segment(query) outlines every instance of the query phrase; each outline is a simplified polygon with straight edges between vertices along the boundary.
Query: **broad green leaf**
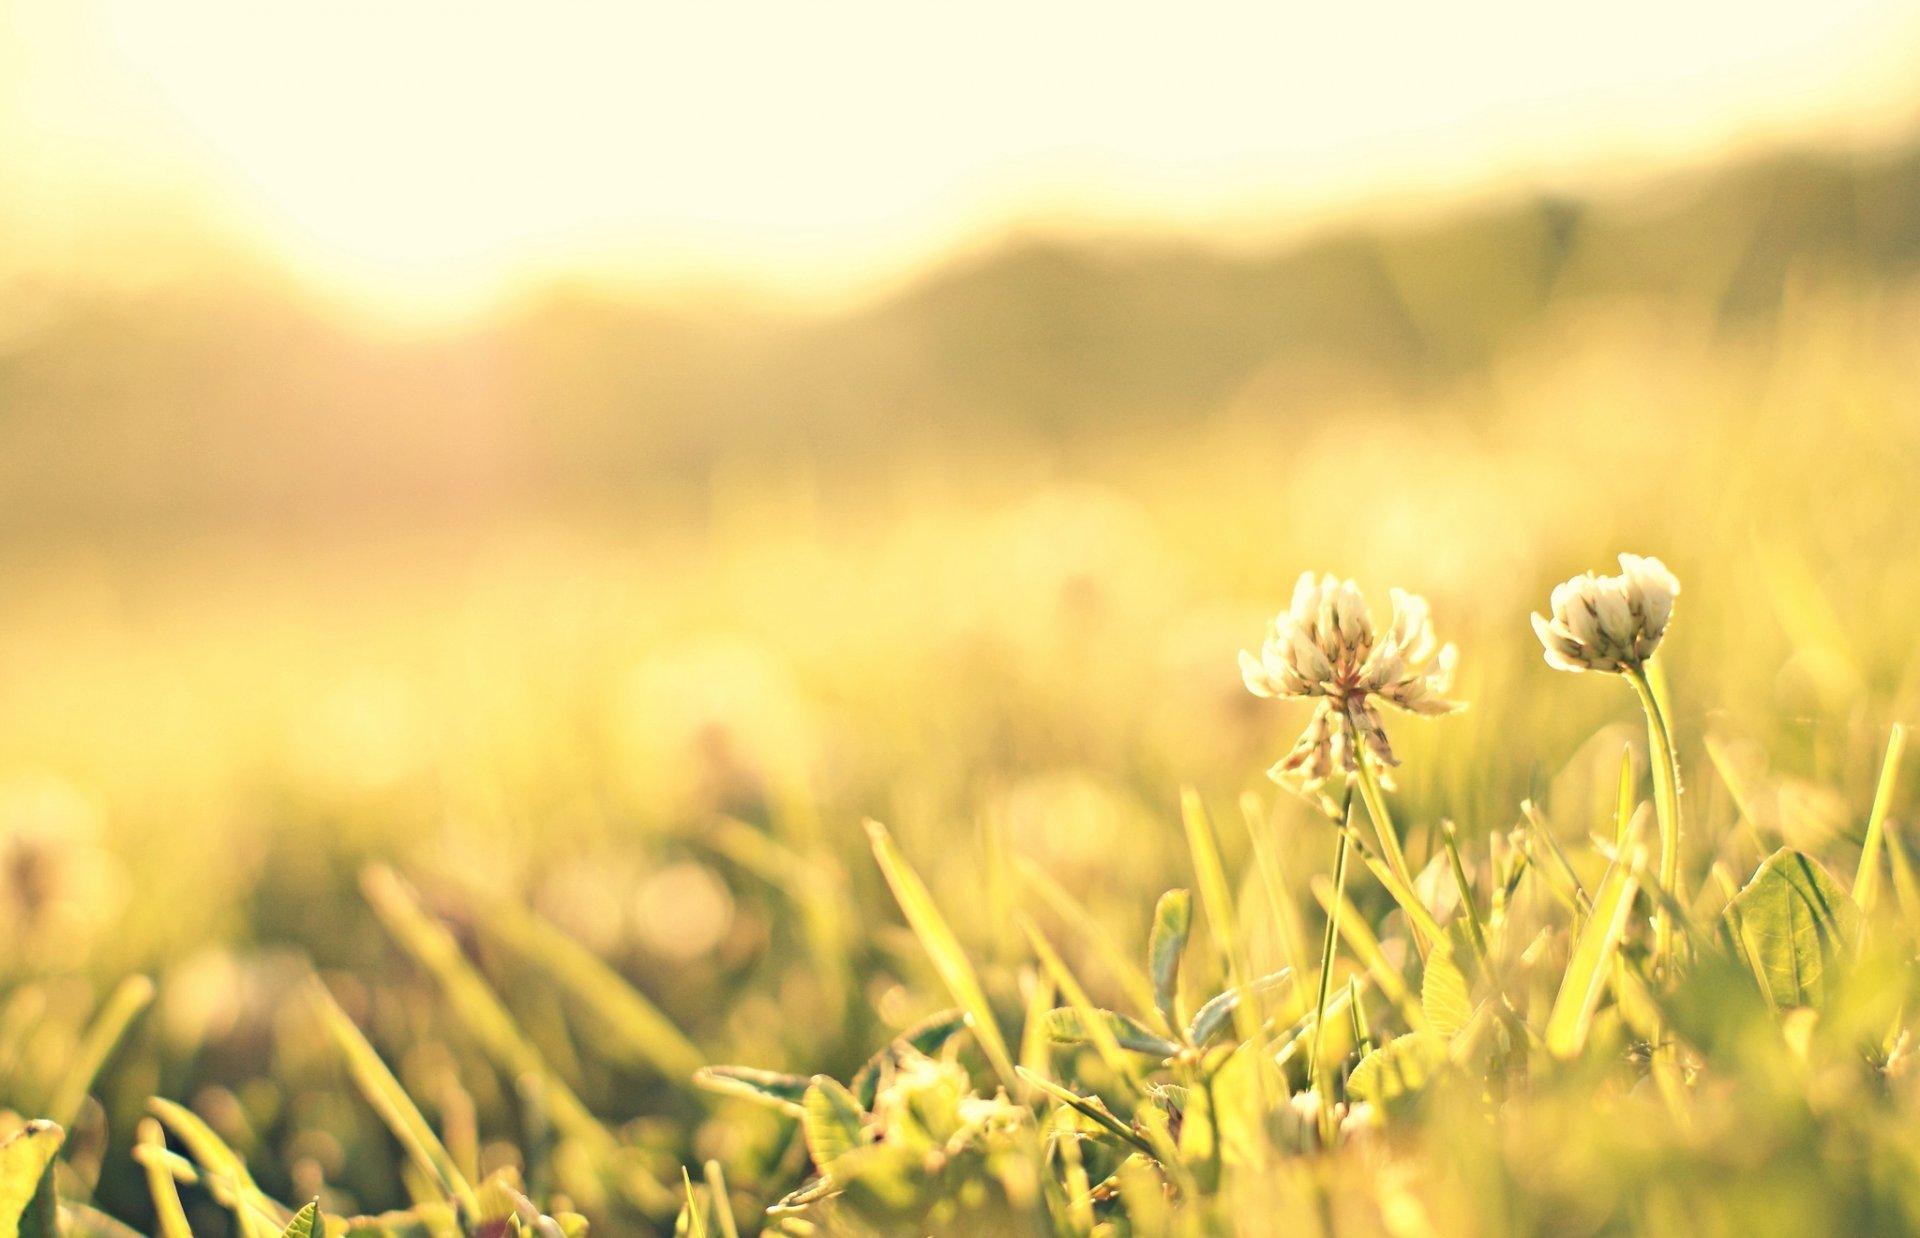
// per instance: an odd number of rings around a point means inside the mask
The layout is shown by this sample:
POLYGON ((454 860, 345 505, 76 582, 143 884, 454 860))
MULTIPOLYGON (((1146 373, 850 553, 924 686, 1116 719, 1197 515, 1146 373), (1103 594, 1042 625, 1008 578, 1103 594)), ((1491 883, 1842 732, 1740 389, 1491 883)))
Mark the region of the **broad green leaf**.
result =
POLYGON ((812 1079, 802 1102, 803 1113, 802 1124, 808 1148, 817 1170, 824 1175, 831 1176, 834 1163, 851 1151, 873 1141, 865 1126, 865 1115, 850 1090, 827 1075, 816 1075, 812 1079))
POLYGON ((1156 1006, 1170 1027, 1178 1027, 1175 1005, 1181 959, 1190 934, 1192 905, 1190 892, 1184 889, 1172 889, 1162 895, 1156 907, 1149 943, 1149 959, 1156 1006))
POLYGON ((1593 912, 1587 919, 1576 942, 1551 1010, 1544 1038, 1549 1051, 1562 1059, 1576 1056, 1585 1045, 1600 997, 1613 970, 1612 963, 1622 940, 1638 888, 1639 868, 1644 853, 1640 843, 1645 817, 1636 817, 1630 825, 1626 842, 1603 878, 1595 896, 1593 912))
POLYGON ((704 1068, 694 1074, 694 1083, 706 1089, 758 1101, 799 1116, 802 1111, 801 1103, 810 1083, 807 1077, 740 1066, 721 1065, 704 1068))
POLYGON ((301 1208, 282 1232, 281 1238, 324 1238, 325 1228, 320 1217, 317 1201, 313 1201, 301 1208))
POLYGON ((992 1010, 966 955, 916 871, 908 864, 884 826, 871 819, 866 823, 873 853, 906 918, 957 1004, 969 1014, 975 1036, 988 1060, 1010 1090, 1016 1081, 1012 1060, 992 1010))
POLYGON ((57 1234, 57 1205, 53 1196, 53 1165, 66 1135, 61 1125, 43 1120, 31 1122, 0 1146, 0 1238, 54 1238, 57 1234))
POLYGON ((1257 979, 1243 988, 1232 988, 1215 996, 1197 1011, 1188 1029, 1188 1040, 1195 1045, 1203 1045, 1228 1023, 1240 1004, 1243 991, 1259 996, 1289 983, 1292 969, 1283 969, 1257 979))
POLYGON ((1436 948, 1428 955, 1424 969, 1421 993, 1421 1008, 1429 1029, 1448 1040, 1462 1030, 1472 1018, 1473 1006, 1465 977, 1449 950, 1436 948))
POLYGON ((384 1061, 316 976, 309 979, 309 995, 325 1027, 347 1062, 349 1071, 367 1100, 420 1168, 436 1182, 447 1199, 462 1206, 469 1215, 479 1215, 475 1194, 452 1157, 384 1061))
POLYGON ((1720 929, 1729 947, 1750 968, 1775 1011, 1801 1006, 1821 1007, 1831 990, 1830 970, 1857 950, 1863 916, 1851 896, 1814 860, 1800 852, 1784 848, 1769 858, 1724 910, 1720 929))
MULTIPOLYGON (((934 1056, 954 1036, 967 1027, 967 1018, 964 1011, 953 1008, 928 1017, 903 1032, 870 1058, 853 1077, 850 1087, 862 1107, 870 1109, 876 1096, 880 1077, 889 1062, 897 1061, 902 1052, 909 1049, 924 1056, 934 1056)), ((808 1080, 799 1079, 802 1094, 808 1080)))
POLYGON ((1346 1089, 1349 1096, 1384 1108, 1393 1101, 1418 1091, 1447 1061, 1447 1042, 1434 1032, 1416 1032, 1400 1037, 1367 1055, 1350 1074, 1346 1089))
MULTIPOLYGON (((1103 1009, 1096 1009, 1091 1014, 1100 1020, 1117 1045, 1121 1048, 1162 1058, 1171 1058, 1180 1052, 1180 1045, 1157 1034, 1126 1015, 1103 1009)), ((1072 1007, 1061 1007, 1047 1013, 1046 1028, 1049 1038, 1059 1043, 1086 1043, 1093 1039, 1080 1010, 1072 1007)))

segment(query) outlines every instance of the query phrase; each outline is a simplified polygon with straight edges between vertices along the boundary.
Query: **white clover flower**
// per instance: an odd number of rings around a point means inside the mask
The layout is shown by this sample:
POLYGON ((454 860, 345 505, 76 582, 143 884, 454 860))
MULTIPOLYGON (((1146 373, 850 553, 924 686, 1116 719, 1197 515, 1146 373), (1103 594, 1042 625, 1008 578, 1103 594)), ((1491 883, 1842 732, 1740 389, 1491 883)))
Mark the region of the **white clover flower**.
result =
POLYGON ((1555 668, 1575 672, 1590 670, 1623 674, 1638 670, 1651 658, 1666 630, 1681 584, 1658 558, 1620 554, 1621 576, 1599 577, 1590 572, 1559 584, 1551 594, 1552 619, 1533 614, 1532 624, 1545 649, 1545 660, 1555 668))
POLYGON ((1397 766, 1376 703, 1381 701, 1411 713, 1430 716, 1454 712, 1465 705, 1445 698, 1455 668, 1456 652, 1451 644, 1437 648, 1425 600, 1397 589, 1392 591, 1393 622, 1385 632, 1376 632, 1367 604, 1353 581, 1304 573, 1297 584, 1290 608, 1275 617, 1258 658, 1243 650, 1239 661, 1247 688, 1256 695, 1269 698, 1322 698, 1307 728, 1292 750, 1268 772, 1275 781, 1313 791, 1336 775, 1349 776, 1358 771, 1358 744, 1363 741, 1378 762, 1397 766))

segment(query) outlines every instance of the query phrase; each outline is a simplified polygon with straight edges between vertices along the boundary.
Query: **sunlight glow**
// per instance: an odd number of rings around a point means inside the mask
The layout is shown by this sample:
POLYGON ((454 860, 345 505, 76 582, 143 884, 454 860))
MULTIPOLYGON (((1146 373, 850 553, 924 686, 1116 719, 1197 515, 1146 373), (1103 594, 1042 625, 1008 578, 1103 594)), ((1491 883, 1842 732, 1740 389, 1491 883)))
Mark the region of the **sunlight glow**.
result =
POLYGON ((966 239, 1022 222, 1169 223, 1234 235, 1358 201, 1579 174, 1626 160, 1652 166, 1783 134, 1904 122, 1920 26, 1897 0, 1805 4, 1632 0, 1597 10, 1511 0, 1311 5, 1212 0, 1182 7, 988 1, 947 9, 854 0, 800 6, 727 0, 689 5, 583 0, 563 4, 248 0, 0 0, 1 65, 16 87, 0 104, 0 137, 16 212, 72 216, 118 187, 183 191, 315 282, 404 313, 468 310, 524 279, 572 269, 651 280, 726 279, 796 291, 845 289, 883 277, 966 239))

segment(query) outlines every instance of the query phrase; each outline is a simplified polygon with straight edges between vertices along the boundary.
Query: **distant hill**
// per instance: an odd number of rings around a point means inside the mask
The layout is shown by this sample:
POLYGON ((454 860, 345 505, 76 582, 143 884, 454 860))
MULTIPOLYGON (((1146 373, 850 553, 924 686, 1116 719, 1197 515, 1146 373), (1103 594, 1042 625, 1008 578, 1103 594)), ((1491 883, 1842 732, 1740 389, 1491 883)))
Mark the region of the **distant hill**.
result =
POLYGON ((1866 288, 1905 283, 1920 269, 1920 148, 1876 157, 1776 156, 1585 201, 1556 197, 1491 203, 1409 225, 1347 228, 1257 254, 1226 254, 1197 240, 1024 241, 951 265, 875 305, 833 316, 644 307, 612 295, 556 290, 459 339, 397 343, 360 332, 267 280, 224 279, 107 301, 46 288, 9 291, 35 308, 0 340, 0 520, 13 535, 189 520, 274 520, 349 508, 373 517, 571 497, 614 498, 672 479, 698 478, 724 457, 831 459, 904 441, 935 445, 1001 431, 1066 437, 1123 424, 1175 423, 1214 412, 1258 374, 1281 362, 1412 390, 1471 374, 1562 306, 1604 296, 1679 302, 1734 326, 1765 326, 1793 278, 1866 288))

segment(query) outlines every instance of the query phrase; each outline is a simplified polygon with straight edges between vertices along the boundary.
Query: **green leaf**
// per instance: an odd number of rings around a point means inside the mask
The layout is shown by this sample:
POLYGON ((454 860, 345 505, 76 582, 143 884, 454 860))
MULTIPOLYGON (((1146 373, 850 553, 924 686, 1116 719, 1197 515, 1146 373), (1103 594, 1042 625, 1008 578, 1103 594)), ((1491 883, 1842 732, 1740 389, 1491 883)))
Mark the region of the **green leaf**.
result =
POLYGON ((704 1068, 692 1076, 695 1084, 708 1090, 757 1101, 798 1116, 802 1113, 801 1102, 810 1084, 807 1077, 740 1066, 721 1065, 704 1068))
POLYGON ((1239 1005, 1243 991, 1258 995, 1272 991, 1289 982, 1291 975, 1291 968, 1285 968, 1259 978, 1243 988, 1232 988, 1215 996, 1197 1011, 1188 1029, 1188 1040, 1195 1045, 1203 1045, 1225 1026, 1239 1005))
MULTIPOLYGON (((853 1077, 850 1087, 862 1109, 870 1109, 876 1096, 880 1077, 887 1064, 897 1061, 906 1049, 925 1056, 934 1056, 955 1035, 967 1027, 966 1012, 952 1008, 928 1017, 903 1032, 870 1058, 853 1077)), ((802 1094, 808 1081, 799 1079, 802 1094)))
POLYGON ((0 1146, 0 1238, 54 1238, 57 1234, 57 1205, 53 1195, 53 1167, 66 1133, 57 1123, 42 1120, 31 1122, 0 1146))
POLYGON ((1190 892, 1184 889, 1172 889, 1162 895, 1156 907, 1149 942, 1149 962, 1156 1006, 1170 1027, 1178 1027, 1175 1005, 1181 959, 1191 931, 1192 903, 1190 892))
MULTIPOLYGON (((1180 1053, 1181 1045, 1155 1033, 1137 1021, 1123 1014, 1103 1009, 1091 1011, 1121 1048, 1162 1058, 1170 1058, 1180 1053)), ((1094 1039, 1079 1009, 1063 1007, 1049 1011, 1046 1017, 1046 1030, 1049 1038, 1058 1043, 1085 1043, 1094 1039)))
POLYGON ((1425 964, 1421 993, 1421 1008, 1430 1029, 1444 1038, 1450 1039, 1466 1026, 1473 1014, 1473 1006, 1465 977, 1449 950, 1436 948, 1429 954, 1425 964))
POLYGON ((320 1217, 317 1200, 309 1203, 300 1209, 282 1232, 281 1238, 323 1238, 326 1232, 320 1217))
POLYGON ((802 1101, 802 1124, 809 1151, 816 1167, 823 1174, 831 1176, 834 1163, 851 1151, 873 1141, 865 1126, 865 1114, 850 1091, 828 1075, 815 1075, 811 1081, 802 1101))
POLYGON ((1007 1046, 971 964, 918 874, 909 865, 884 826, 870 819, 866 824, 873 853, 906 918, 956 1003, 968 1013, 975 1036, 990 1063, 1010 1090, 1015 1087, 1016 1076, 1007 1046))
POLYGON ((1447 1042, 1434 1032, 1415 1032, 1400 1037, 1367 1055, 1355 1068, 1347 1080, 1346 1093, 1355 1099, 1369 1102, 1383 1109, 1394 1101, 1418 1091, 1447 1061, 1447 1042))
POLYGON ((1856 952, 1863 916, 1850 894, 1815 861, 1800 852, 1784 848, 1767 859, 1746 886, 1730 901, 1722 915, 1721 932, 1729 948, 1750 968, 1775 1011, 1804 1006, 1819 1008, 1830 993, 1832 968, 1856 952))

